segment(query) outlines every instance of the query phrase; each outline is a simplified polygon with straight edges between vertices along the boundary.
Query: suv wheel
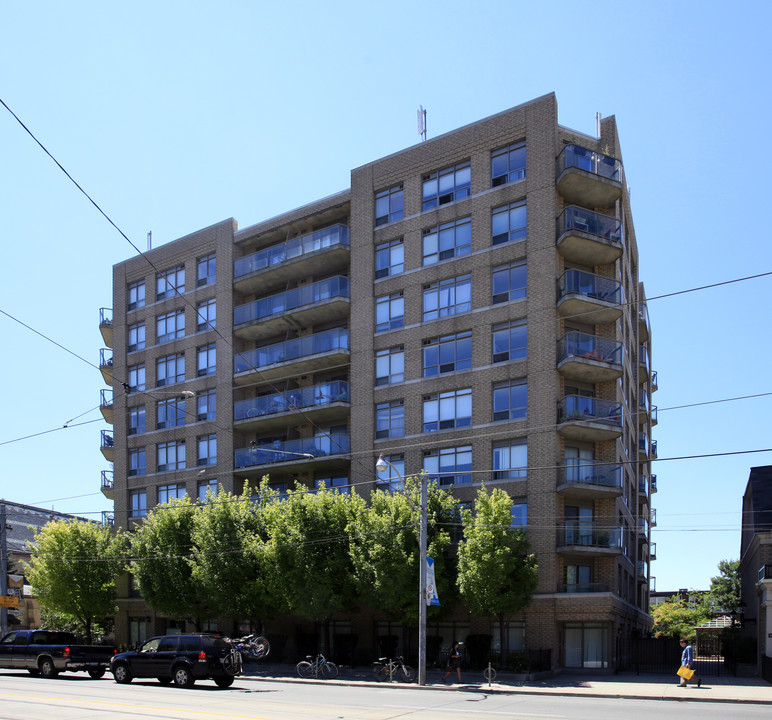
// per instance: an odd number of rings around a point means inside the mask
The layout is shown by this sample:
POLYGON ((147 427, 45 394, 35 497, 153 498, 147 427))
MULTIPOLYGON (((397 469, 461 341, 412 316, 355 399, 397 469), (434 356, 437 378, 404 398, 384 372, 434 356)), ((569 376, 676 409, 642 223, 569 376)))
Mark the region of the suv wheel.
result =
POLYGON ((214 680, 215 684, 220 688, 228 688, 233 684, 234 680, 233 676, 227 675, 229 676, 223 676, 215 677, 214 680))
POLYGON ((190 669, 184 665, 177 665, 173 671, 173 680, 175 685, 179 687, 189 688, 193 686, 195 682, 195 679, 190 669))
POLYGON ((112 669, 112 671, 115 681, 120 684, 127 684, 131 682, 132 676, 127 665, 124 663, 117 663, 112 669))

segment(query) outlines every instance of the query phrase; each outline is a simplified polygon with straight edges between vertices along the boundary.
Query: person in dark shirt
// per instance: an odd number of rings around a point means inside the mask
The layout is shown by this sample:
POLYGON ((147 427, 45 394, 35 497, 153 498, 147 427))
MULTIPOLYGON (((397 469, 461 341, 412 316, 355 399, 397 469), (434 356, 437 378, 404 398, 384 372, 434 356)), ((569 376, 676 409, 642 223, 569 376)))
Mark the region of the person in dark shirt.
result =
POLYGON ((458 681, 461 682, 461 672, 460 668, 461 658, 460 644, 458 641, 454 641, 448 657, 447 671, 443 677, 443 682, 445 682, 450 674, 455 670, 456 670, 458 681))

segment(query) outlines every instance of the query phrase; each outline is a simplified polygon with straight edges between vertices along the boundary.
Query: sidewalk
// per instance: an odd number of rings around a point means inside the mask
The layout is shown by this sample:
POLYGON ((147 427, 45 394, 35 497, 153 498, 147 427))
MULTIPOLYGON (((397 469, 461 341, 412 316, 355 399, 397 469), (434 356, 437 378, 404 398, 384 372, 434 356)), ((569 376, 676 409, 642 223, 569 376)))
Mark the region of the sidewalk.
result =
MULTIPOLYGON (((466 671, 462 673, 463 682, 445 685, 442 681, 443 671, 428 670, 425 689, 440 691, 455 691, 622 698, 660 700, 682 700, 708 702, 732 702, 772 704, 772 685, 759 677, 705 677, 700 689, 691 683, 686 689, 678 687, 679 678, 675 675, 625 673, 616 675, 594 674, 560 674, 539 680, 521 681, 500 672, 496 680, 489 684, 479 672, 466 671)), ((315 679, 302 679, 297 676, 294 665, 274 663, 245 664, 243 679, 256 681, 265 680, 294 683, 312 683, 382 687, 390 685, 374 681, 368 668, 341 667, 339 675, 335 680, 315 679)), ((408 689, 423 689, 414 683, 394 683, 390 686, 408 689)))

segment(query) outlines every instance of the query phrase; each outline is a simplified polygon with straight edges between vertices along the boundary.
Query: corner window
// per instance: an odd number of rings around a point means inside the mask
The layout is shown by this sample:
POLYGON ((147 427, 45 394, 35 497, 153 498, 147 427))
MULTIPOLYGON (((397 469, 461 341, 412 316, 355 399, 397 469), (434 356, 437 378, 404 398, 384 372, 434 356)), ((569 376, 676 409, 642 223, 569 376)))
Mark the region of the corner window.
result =
POLYGON ((527 382, 523 380, 517 380, 498 383, 493 386, 493 421, 525 419, 527 412, 527 382))
POLYGON ((391 276, 404 272, 404 246, 403 239, 399 238, 377 246, 375 253, 375 278, 379 279, 384 277, 391 276))
POLYGON ((404 300, 403 291, 383 296, 376 299, 376 332, 399 328, 404 326, 404 300))
POLYGON ((527 350, 527 327, 525 319, 494 325, 492 329, 492 347, 493 353, 492 362, 496 363, 510 361, 525 358, 527 350))
POLYGON ((130 507, 129 516, 132 518, 137 518, 146 516, 147 512, 147 494, 145 490, 134 490, 130 492, 130 507))
POLYGON ((492 303, 496 304, 525 298, 527 285, 527 270, 526 263, 523 261, 510 263, 492 269, 492 303))
POLYGON ((404 218, 404 194, 403 185, 400 184, 386 190, 376 193, 375 200, 375 226, 377 227, 404 218))
POLYGON ((156 277, 156 301, 172 297, 178 293, 183 293, 185 290, 185 270, 183 265, 158 273, 156 277))
POLYGON ((128 450, 128 476, 146 475, 146 452, 145 448, 133 448, 128 450))
POLYGON ((128 421, 127 425, 128 429, 128 435, 143 434, 146 430, 146 420, 145 405, 139 406, 128 408, 128 421))
POLYGON ((145 306, 145 285, 144 281, 138 281, 128 285, 128 304, 127 308, 129 311, 137 309, 145 306))
POLYGON ((492 209, 491 224, 492 246, 500 244, 525 239, 527 234, 527 207, 524 201, 492 209))
POLYGON ((197 376, 199 377, 216 374, 216 346, 214 342, 205 346, 198 348, 197 353, 197 376))
POLYGON ((423 341, 423 376, 428 377, 472 368, 472 330, 460 333, 429 339, 423 341))
POLYGON ((215 282, 216 276, 216 258, 214 253, 213 253, 206 256, 199 258, 197 262, 197 287, 201 287, 215 282))
POLYGON ((526 175, 526 147, 525 142, 519 142, 491 153, 491 187, 497 187, 504 184, 524 179, 526 175))
POLYGON ((133 352, 145 348, 145 322, 139 322, 128 326, 128 352, 133 352))
POLYGON ((401 345, 376 352, 376 386, 391 384, 404 381, 404 346, 401 345))
POLYGON ((471 192, 471 163, 467 161, 442 170, 434 172, 423 176, 422 204, 423 210, 428 210, 469 196, 471 192))
POLYGON ((430 432, 472 426, 472 392, 471 388, 433 394, 425 397, 423 401, 423 432, 430 432))
POLYGON ((427 265, 465 255, 471 253, 472 231, 471 217, 447 223, 423 231, 423 264, 427 265))
POLYGON ((197 304, 197 331, 202 331, 212 329, 216 327, 216 303, 215 299, 210 299, 197 304))
POLYGON ((127 394, 134 391, 145 391, 145 367, 144 363, 134 365, 128 367, 126 388, 125 389, 127 394))
POLYGON ((404 400, 396 400, 388 403, 383 403, 376 405, 376 439, 380 439, 404 436, 405 430, 405 423, 404 400))
POLYGON ((471 310, 471 274, 464 275, 425 285, 423 289, 423 321, 433 320, 471 310))
POLYGON ((473 481, 472 468, 472 445, 444 448, 425 452, 423 465, 429 476, 429 481, 438 483, 442 487, 453 485, 468 484, 473 481))

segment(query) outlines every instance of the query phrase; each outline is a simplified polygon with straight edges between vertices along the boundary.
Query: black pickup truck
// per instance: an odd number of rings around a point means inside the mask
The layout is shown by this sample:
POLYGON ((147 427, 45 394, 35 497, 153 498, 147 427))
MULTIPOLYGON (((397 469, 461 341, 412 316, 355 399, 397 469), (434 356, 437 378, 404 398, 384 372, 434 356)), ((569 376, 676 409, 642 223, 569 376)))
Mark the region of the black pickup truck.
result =
POLYGON ((20 630, 8 633, 0 639, 0 669, 28 670, 29 674, 52 678, 64 671, 86 671, 94 680, 103 677, 116 650, 109 646, 89 646, 76 644, 76 638, 72 633, 60 631, 36 630, 20 630))

